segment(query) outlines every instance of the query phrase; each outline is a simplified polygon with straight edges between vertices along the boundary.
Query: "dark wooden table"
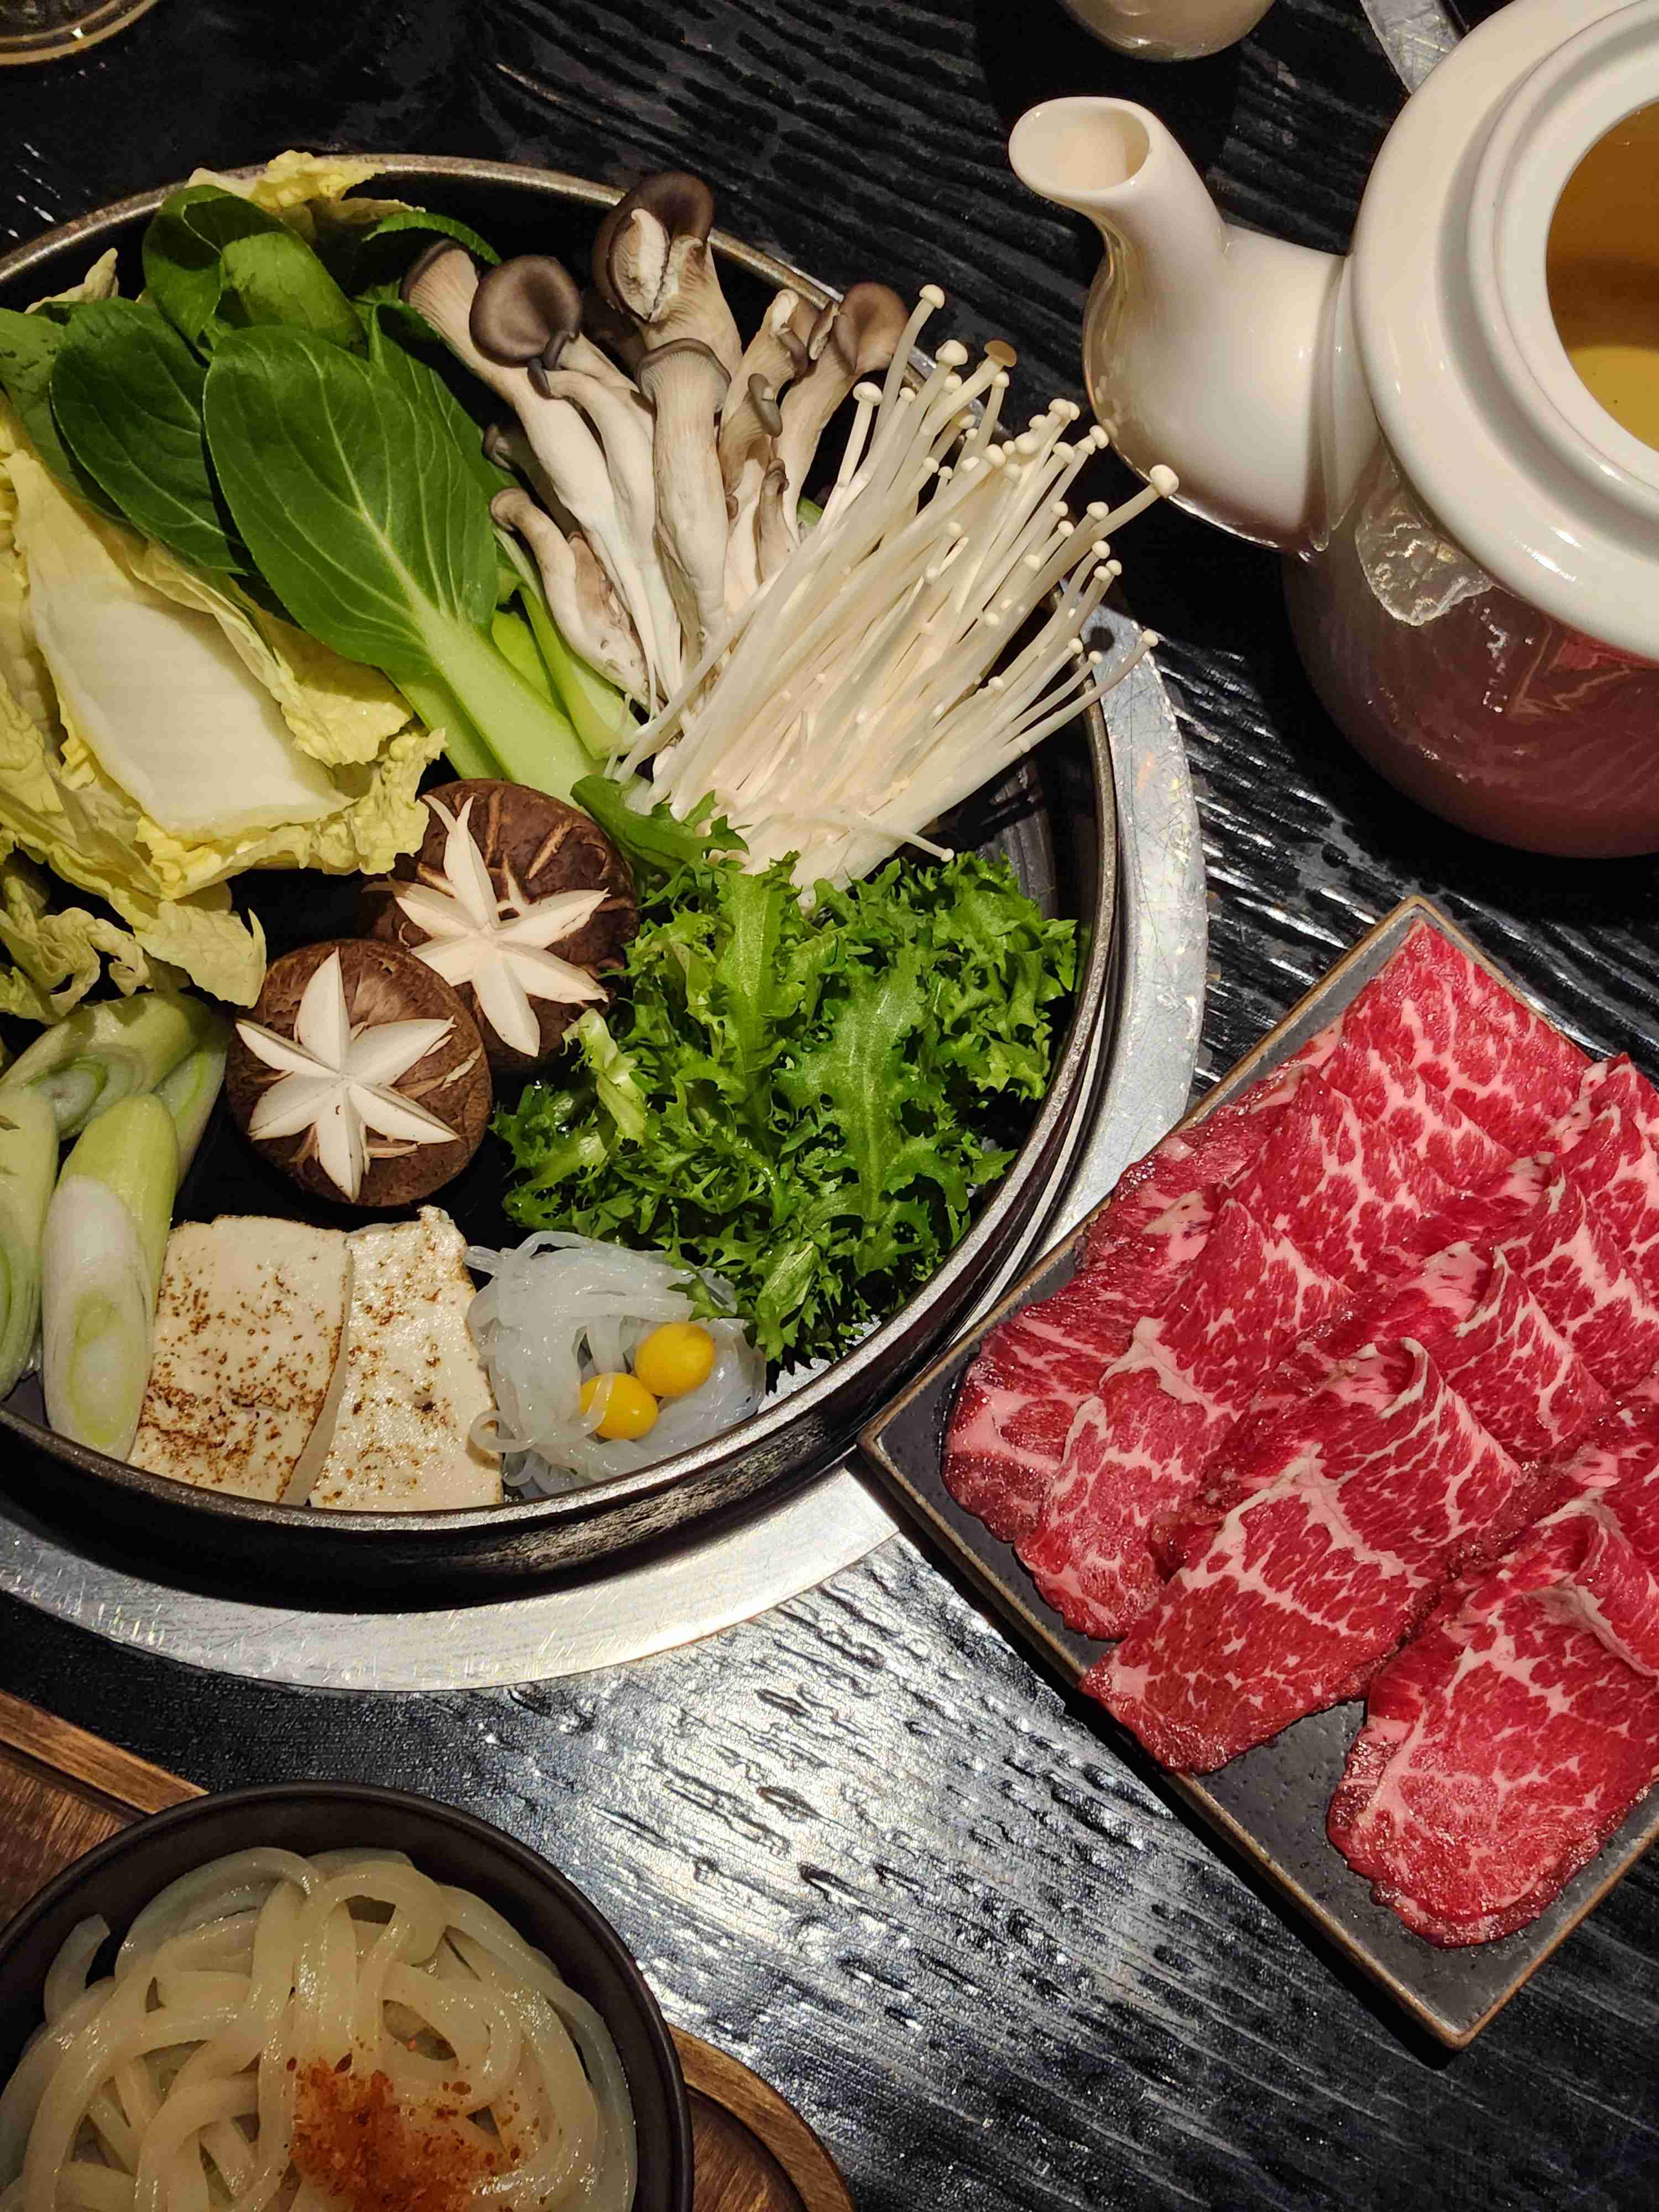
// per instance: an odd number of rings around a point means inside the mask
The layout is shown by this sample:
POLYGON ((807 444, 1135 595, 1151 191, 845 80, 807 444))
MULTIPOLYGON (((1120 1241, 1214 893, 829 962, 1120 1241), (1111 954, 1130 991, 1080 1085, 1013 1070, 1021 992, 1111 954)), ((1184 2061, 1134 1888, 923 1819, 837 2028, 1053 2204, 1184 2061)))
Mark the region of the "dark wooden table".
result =
MULTIPOLYGON (((327 1773, 398 1783, 475 1806, 552 1856, 599 1899, 637 1951, 671 2017, 740 2056, 794 2099, 837 2153, 866 2212, 1001 2206, 1637 2208, 1659 2197, 1659 1866, 1631 1876, 1473 2050, 1451 2060, 1421 2049, 1124 1765, 1089 1716, 1037 1676, 933 1563, 902 1537, 815 1594, 717 1640, 616 1672, 491 1694, 385 1700, 283 1692, 201 1675, 115 1649, 10 1603, 0 1609, 0 1684, 211 1786, 327 1773)), ((1138 69, 1095 45, 1042 0, 167 0, 88 58, 0 84, 0 236, 15 238, 203 162, 229 166, 300 143, 493 154, 623 180, 645 167, 694 166, 712 179, 726 225, 830 279, 943 283, 964 337, 1006 333, 1021 349, 1021 400, 1077 390, 1079 317, 1094 256, 1091 234, 1023 194, 1001 156, 1007 126, 1032 100, 1067 90, 1122 91, 1168 116, 1234 216, 1328 248, 1344 246, 1365 174, 1401 94, 1355 0, 1281 0, 1245 46, 1206 64, 1138 69)), ((1411 888, 1437 895, 1595 1045, 1654 1060, 1659 931, 1653 866, 1548 864, 1476 845, 1399 802, 1350 756, 1310 694, 1290 647, 1272 561, 1172 514, 1155 514, 1127 546, 1132 604, 1167 637, 1208 832, 1213 962, 1202 1073, 1226 1066, 1363 927, 1411 888)))

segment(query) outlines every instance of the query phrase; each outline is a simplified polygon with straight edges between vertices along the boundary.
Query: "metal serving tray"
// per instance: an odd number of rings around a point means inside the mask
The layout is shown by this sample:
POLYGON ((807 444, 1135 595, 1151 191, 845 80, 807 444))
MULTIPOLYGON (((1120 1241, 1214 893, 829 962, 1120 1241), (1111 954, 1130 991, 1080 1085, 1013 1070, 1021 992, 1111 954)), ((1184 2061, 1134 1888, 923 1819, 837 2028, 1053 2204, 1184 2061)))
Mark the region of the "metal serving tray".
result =
MULTIPOLYGON (((1279 1892, 1438 2040, 1455 2048, 1468 2045, 1659 1835, 1659 1793, 1638 1806, 1601 1852, 1527 1929, 1480 1947, 1441 1951, 1408 1931, 1326 1839, 1324 1816, 1364 1711, 1356 1702, 1304 1719, 1201 1782, 1160 1769, 1103 1708, 1090 1705, 1090 1714, 1136 1766, 1231 1844, 1250 1875, 1279 1892)), ((945 1434, 957 1385, 988 1333, 1011 1313, 1058 1290, 1074 1273, 1087 1223, 1073 1231, 969 1335, 950 1350, 862 1433, 862 1447, 898 1499, 1042 1662, 1073 1687, 1108 1647, 1072 1631, 1041 1600, 1014 1553, 951 1498, 939 1473, 945 1434)), ((1186 1118, 1194 1122, 1277 1066, 1341 1011, 1421 921, 1431 924, 1513 990, 1511 980, 1428 902, 1413 897, 1388 915, 1186 1118)))

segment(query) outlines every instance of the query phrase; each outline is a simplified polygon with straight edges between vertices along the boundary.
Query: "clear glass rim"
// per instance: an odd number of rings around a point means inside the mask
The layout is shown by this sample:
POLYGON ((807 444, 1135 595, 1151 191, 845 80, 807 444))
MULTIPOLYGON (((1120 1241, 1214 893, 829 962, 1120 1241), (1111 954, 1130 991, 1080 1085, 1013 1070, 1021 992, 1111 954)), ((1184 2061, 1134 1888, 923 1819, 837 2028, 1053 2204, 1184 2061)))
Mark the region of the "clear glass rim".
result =
POLYGON ((20 32, 0 28, 0 66, 38 64, 70 57, 83 52, 126 27, 149 10, 155 0, 94 0, 71 21, 20 32))

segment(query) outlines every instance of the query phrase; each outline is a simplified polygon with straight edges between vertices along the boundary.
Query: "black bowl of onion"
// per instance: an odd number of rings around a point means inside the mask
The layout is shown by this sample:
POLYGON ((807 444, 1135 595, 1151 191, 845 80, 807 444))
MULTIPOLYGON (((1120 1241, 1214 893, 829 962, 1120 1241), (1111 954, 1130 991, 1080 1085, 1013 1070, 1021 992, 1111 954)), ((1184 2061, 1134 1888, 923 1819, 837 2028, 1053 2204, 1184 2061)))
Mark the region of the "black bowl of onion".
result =
POLYGON ((402 1792, 350 1784, 295 1784, 208 1796, 144 1820, 69 1867, 0 1931, 0 2197, 24 2171, 46 2203, 112 2201, 127 2176, 157 2174, 164 2203, 177 2189, 282 2203, 296 2184, 351 2208, 416 2203, 425 2212, 517 2200, 592 2212, 691 2212, 694 2166, 689 2102, 672 2038, 644 1978, 611 1925, 564 1876, 523 1844, 464 1812, 402 1792))

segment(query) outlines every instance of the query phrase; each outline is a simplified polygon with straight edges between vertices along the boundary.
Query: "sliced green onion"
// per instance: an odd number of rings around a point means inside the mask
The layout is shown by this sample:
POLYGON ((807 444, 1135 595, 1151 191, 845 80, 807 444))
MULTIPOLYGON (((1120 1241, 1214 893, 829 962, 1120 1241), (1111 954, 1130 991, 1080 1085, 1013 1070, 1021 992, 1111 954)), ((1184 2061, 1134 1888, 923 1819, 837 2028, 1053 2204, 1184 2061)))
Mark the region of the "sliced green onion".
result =
POLYGON ((60 1139, 76 1136, 93 1119, 124 1098, 152 1090, 201 1040, 210 1016, 198 1004, 171 992, 148 991, 124 999, 83 1006, 39 1036, 0 1077, 0 1111, 10 1093, 25 1087, 39 1091, 52 1104, 60 1139))
POLYGON ((42 1237, 58 1166, 58 1135, 51 1103, 39 1092, 25 1089, 5 1101, 0 1114, 0 1399, 10 1393, 27 1363, 34 1346, 40 1320, 42 1237))
POLYGON ((153 1314, 179 1177, 179 1146, 173 1117, 157 1097, 143 1095, 126 1098, 98 1116, 70 1152, 46 1213, 42 1261, 42 1367, 47 1418, 58 1433, 116 1457, 126 1455, 137 1431, 150 1365, 153 1314))

